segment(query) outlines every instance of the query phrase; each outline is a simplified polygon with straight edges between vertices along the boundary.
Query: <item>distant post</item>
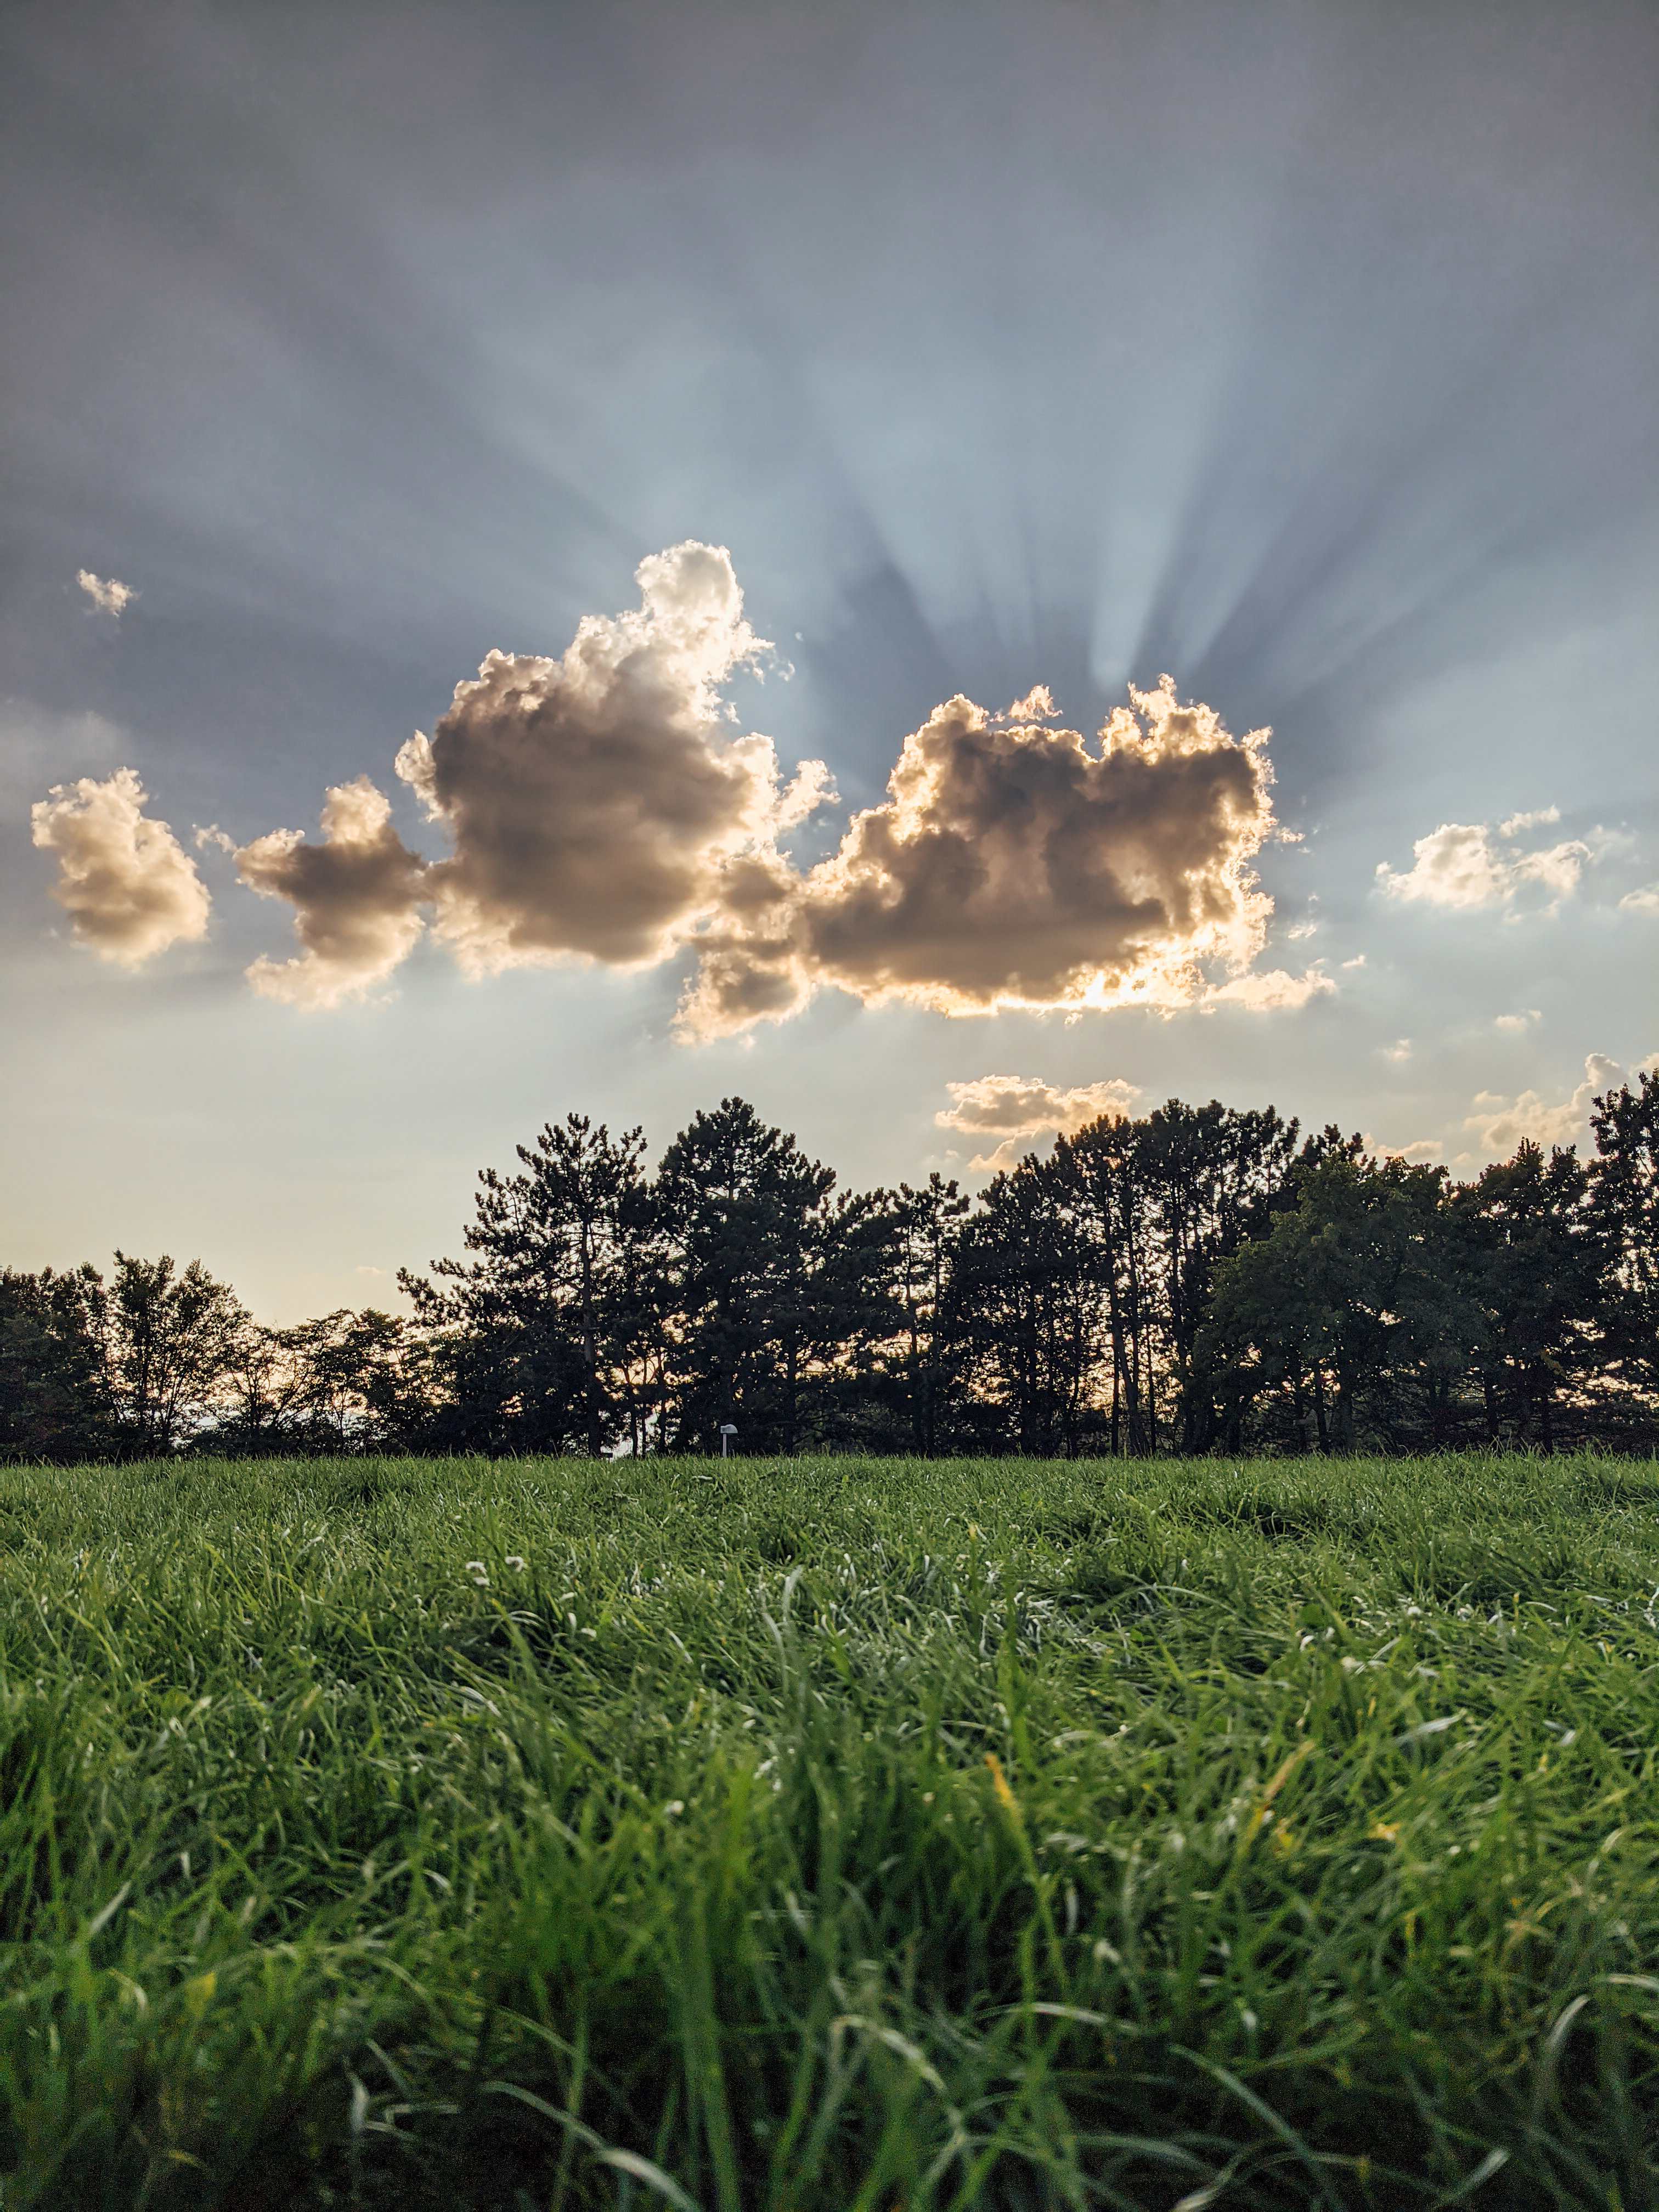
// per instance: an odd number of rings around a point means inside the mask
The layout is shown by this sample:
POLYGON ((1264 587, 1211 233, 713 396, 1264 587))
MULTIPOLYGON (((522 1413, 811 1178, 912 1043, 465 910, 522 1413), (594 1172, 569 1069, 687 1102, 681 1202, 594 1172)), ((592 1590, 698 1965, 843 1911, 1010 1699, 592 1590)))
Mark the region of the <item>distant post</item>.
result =
POLYGON ((730 1457, 731 1439, 737 1432, 736 1424, 726 1423, 721 1425, 720 1431, 721 1441, 721 1455, 723 1460, 730 1457))

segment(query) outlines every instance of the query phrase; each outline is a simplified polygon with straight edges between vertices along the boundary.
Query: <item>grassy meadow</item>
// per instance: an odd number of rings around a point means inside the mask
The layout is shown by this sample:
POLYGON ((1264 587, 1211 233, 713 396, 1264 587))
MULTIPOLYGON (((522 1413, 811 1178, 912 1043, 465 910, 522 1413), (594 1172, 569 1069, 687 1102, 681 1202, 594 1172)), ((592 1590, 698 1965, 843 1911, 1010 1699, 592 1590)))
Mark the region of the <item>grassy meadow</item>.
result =
POLYGON ((1478 1460, 1243 1464, 368 1461, 0 1469, 0 2206, 21 2208, 436 2207, 915 2212, 928 2207, 1659 2207, 1659 1469, 1644 1462, 1478 1460))

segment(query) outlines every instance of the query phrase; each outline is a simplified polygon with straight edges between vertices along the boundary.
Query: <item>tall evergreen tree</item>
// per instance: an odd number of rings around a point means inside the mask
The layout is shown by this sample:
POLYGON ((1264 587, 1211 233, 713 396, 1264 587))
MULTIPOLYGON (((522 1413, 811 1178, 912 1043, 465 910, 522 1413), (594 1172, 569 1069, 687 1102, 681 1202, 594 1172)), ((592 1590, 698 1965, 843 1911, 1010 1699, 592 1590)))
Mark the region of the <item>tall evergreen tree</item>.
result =
POLYGON ((36 1274, 0 1271, 0 1458, 68 1462, 101 1456, 116 1448, 113 1412, 103 1370, 99 1327, 105 1300, 102 1279, 90 1265, 60 1273, 49 1267, 36 1274))
POLYGON ((890 1287, 898 1324, 888 1376, 897 1386, 896 1409, 904 1440, 921 1456, 933 1456, 951 1441, 963 1353, 952 1325, 951 1287, 969 1201, 954 1180, 945 1181, 934 1170, 919 1190, 902 1183, 891 1200, 890 1287))
POLYGON ((1536 1144, 1523 1139, 1511 1161, 1492 1164, 1450 1196, 1451 1221, 1462 1233, 1456 1250, 1463 1292, 1479 1305, 1486 1322, 1476 1352, 1487 1441, 1495 1446, 1508 1433, 1548 1452, 1555 1449, 1555 1412, 1559 1389, 1583 1383, 1593 1353, 1591 1334, 1605 1263, 1603 1245, 1589 1202, 1589 1178, 1573 1150, 1556 1148, 1547 1161, 1536 1144))
POLYGON ((1170 1385, 1170 1425, 1179 1423, 1181 1449, 1189 1453, 1206 1449, 1213 1438, 1217 1419, 1212 1381, 1200 1352, 1216 1267, 1251 1237, 1267 1233, 1274 1206, 1290 1202, 1298 1124, 1283 1121, 1273 1108, 1241 1112, 1214 1101, 1195 1109, 1172 1098, 1140 1125, 1138 1146, 1139 1180, 1146 1196, 1157 1262, 1155 1314, 1170 1385))
POLYGON ((572 1113, 562 1125, 547 1124, 531 1147, 515 1148, 526 1171, 510 1176, 484 1169, 464 1243, 474 1259, 435 1261, 428 1279, 404 1271, 399 1278, 421 1322, 446 1343, 461 1435, 469 1442, 501 1441, 520 1449, 582 1449, 597 1455, 618 1427, 615 1370, 621 1356, 618 1328, 630 1241, 641 1231, 642 1133, 636 1128, 613 1140, 606 1127, 572 1113))
POLYGON ((1077 1455, 1090 1420, 1091 1389, 1097 1354, 1097 1306, 1086 1247, 1065 1203, 1066 1186, 1049 1164, 1028 1158, 1013 1172, 999 1174, 983 1195, 981 1211, 968 1222, 956 1252, 952 1294, 957 1333, 970 1363, 969 1370, 980 1407, 1000 1417, 982 1431, 987 1440, 1027 1455, 1077 1455))
POLYGON ((808 1396, 814 1396, 837 1346, 837 1317, 824 1276, 824 1260, 833 1236, 835 1172, 805 1158, 793 1137, 763 1123, 749 1103, 733 1097, 712 1113, 699 1113, 667 1149, 654 1184, 654 1203, 673 1273, 678 1329, 673 1406, 667 1434, 678 1447, 715 1450, 726 1423, 738 1429, 740 1449, 797 1449, 808 1396))
POLYGON ((1591 1209, 1608 1267, 1602 1317, 1607 1352, 1625 1389, 1645 1397, 1650 1407, 1659 1393, 1659 1067, 1639 1073, 1634 1091, 1627 1085, 1596 1100, 1591 1120, 1598 1155, 1590 1166, 1591 1209))

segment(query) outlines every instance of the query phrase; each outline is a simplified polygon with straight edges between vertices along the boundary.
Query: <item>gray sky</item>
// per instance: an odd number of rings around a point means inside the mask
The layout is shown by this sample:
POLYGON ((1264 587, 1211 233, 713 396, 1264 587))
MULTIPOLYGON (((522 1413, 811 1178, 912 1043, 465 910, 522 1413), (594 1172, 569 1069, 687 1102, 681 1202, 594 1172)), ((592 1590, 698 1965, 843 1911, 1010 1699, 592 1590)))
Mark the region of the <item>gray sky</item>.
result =
POLYGON ((1213 1097, 1329 1121, 1466 1170, 1528 1134, 1583 1141, 1589 1091, 1659 1053, 1659 808, 1655 799, 1659 26, 1649 7, 1279 5, 100 7, 68 3, 0 16, 0 921, 3 926, 4 1261, 28 1267, 125 1249, 200 1255, 270 1319, 390 1298, 394 1269, 458 1247, 473 1171, 574 1107, 666 1142, 695 1108, 738 1090, 855 1184, 969 1166, 1109 1102, 1213 1097), (1165 674, 1219 729, 1148 723, 1103 750, 1094 732, 1165 674), (691 542, 726 550, 725 568, 669 564, 642 616, 640 563, 691 542), (784 793, 814 759, 837 795, 793 819, 784 793), (434 784, 393 767, 416 728, 432 737, 434 784), (452 709, 491 651, 517 659, 452 709))

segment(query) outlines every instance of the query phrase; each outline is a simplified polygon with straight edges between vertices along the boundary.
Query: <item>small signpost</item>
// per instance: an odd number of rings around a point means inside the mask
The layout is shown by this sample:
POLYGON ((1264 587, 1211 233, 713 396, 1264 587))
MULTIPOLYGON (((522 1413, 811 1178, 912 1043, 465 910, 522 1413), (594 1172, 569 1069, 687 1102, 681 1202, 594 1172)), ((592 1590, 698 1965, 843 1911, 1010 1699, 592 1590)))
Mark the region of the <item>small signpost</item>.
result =
POLYGON ((721 1448, 722 1460, 729 1458, 731 1451, 731 1439, 737 1432, 736 1424, 726 1423, 720 1425, 721 1448))

